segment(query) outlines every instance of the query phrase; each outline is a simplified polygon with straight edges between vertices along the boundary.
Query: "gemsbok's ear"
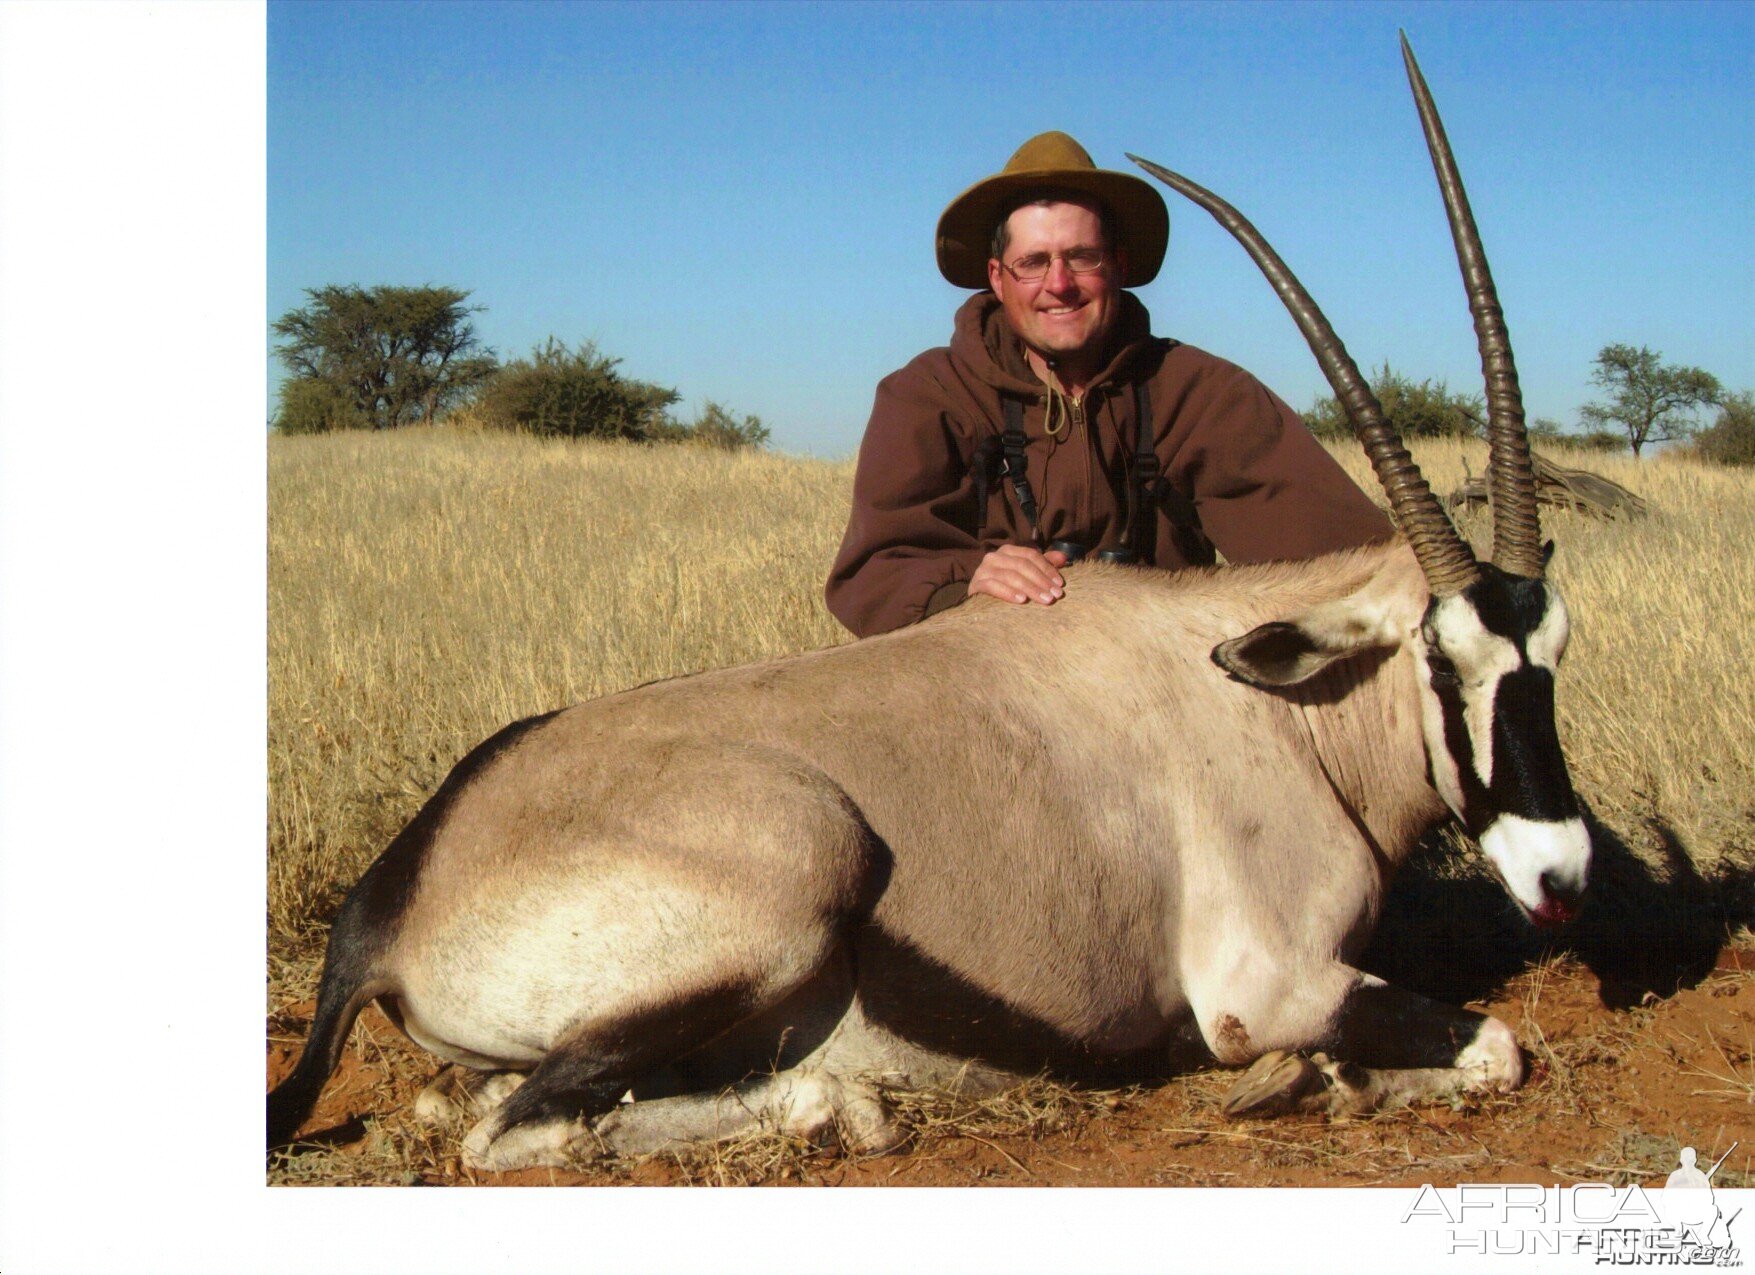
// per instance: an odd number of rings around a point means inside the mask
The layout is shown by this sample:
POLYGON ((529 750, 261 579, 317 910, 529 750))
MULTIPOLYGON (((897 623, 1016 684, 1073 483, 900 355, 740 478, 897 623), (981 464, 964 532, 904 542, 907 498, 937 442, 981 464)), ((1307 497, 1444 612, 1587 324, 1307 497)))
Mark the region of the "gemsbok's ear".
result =
POLYGON ((1210 654, 1213 662, 1239 680, 1261 688, 1293 686, 1310 679, 1334 663, 1365 651, 1393 645, 1394 637, 1388 614, 1369 588, 1351 596, 1318 606, 1294 621, 1271 621, 1215 647, 1210 654))

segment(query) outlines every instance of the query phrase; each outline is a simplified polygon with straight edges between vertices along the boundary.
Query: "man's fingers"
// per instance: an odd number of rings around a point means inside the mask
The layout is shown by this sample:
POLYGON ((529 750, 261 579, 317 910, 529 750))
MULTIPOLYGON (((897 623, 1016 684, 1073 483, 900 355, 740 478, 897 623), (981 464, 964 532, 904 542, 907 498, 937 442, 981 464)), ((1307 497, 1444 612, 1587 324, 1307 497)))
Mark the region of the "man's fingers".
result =
POLYGON ((1025 603, 1033 599, 1045 605, 1051 604, 1053 600, 1052 591, 1044 590, 1032 591, 1018 582, 1015 577, 999 577, 994 574, 970 580, 969 592, 986 594, 1011 603, 1025 603))
POLYGON ((1054 590, 1032 589, 1018 583, 1013 579, 1001 579, 990 576, 980 580, 972 580, 969 589, 969 593, 984 593, 1004 601, 1015 603, 1038 602, 1043 605, 1050 605, 1057 599, 1054 590))
POLYGON ((989 554, 983 563, 997 566, 1003 564, 1036 576, 1055 587, 1064 587, 1064 581, 1057 568, 1067 565, 1067 558, 1057 550, 1051 550, 1045 554, 1029 546, 1005 545, 989 554))
POLYGON ((969 587, 971 593, 982 593, 1016 603, 1034 600, 1047 606, 1063 595, 1064 582, 1051 558, 1027 546, 1006 545, 988 554, 972 576, 969 587))

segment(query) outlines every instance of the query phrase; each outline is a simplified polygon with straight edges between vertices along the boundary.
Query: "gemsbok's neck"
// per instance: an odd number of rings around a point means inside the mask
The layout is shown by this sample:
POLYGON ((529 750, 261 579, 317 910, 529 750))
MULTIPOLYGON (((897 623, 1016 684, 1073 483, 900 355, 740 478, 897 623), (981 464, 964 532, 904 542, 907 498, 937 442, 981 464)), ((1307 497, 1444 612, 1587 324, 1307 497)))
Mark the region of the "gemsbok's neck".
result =
POLYGON ((1297 718, 1328 781, 1388 870, 1399 866, 1426 832, 1443 821, 1450 813, 1430 779, 1421 722, 1414 652, 1405 645, 1382 657, 1343 661, 1288 699, 1288 711, 1297 718))

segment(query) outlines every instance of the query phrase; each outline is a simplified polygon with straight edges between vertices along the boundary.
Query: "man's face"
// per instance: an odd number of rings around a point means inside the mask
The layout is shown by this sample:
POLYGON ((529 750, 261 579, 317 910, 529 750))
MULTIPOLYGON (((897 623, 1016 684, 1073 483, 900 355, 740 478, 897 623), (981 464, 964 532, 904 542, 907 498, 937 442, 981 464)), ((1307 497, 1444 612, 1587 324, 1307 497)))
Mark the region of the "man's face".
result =
POLYGON ((1078 248, 1107 248, 1095 210, 1076 203, 1060 202, 1020 207, 1008 219, 1009 240, 1003 261, 1014 264, 1035 254, 1054 254, 1046 276, 1037 282, 1019 283, 999 260, 989 259, 989 282, 1016 334, 1038 354, 1057 361, 1090 362, 1101 355, 1118 316, 1123 264, 1118 253, 1107 253, 1099 270, 1083 274, 1074 273, 1062 255, 1078 248))

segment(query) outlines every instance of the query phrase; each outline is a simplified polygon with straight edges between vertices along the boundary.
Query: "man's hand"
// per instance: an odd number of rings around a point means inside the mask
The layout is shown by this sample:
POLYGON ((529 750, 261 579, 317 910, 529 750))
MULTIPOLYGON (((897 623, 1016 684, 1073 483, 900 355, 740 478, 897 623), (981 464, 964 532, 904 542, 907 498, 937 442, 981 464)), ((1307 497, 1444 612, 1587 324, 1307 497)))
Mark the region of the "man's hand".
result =
POLYGON ((1000 547, 985 556, 970 579, 968 590, 970 594, 983 593, 1009 602, 1022 603, 1034 601, 1048 606, 1064 595, 1064 581, 1058 569, 1067 565, 1067 557, 1059 551, 1051 549, 1046 554, 1028 546, 1009 544, 1000 547))

